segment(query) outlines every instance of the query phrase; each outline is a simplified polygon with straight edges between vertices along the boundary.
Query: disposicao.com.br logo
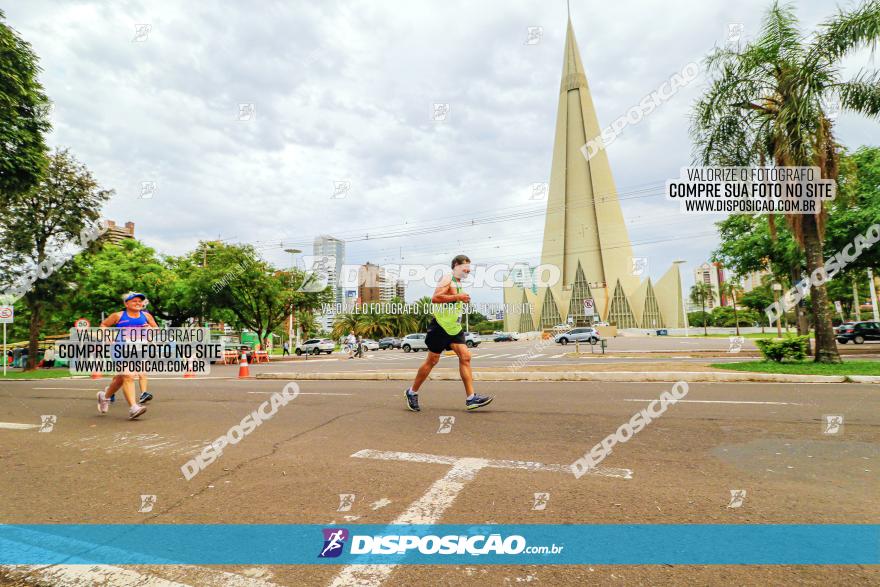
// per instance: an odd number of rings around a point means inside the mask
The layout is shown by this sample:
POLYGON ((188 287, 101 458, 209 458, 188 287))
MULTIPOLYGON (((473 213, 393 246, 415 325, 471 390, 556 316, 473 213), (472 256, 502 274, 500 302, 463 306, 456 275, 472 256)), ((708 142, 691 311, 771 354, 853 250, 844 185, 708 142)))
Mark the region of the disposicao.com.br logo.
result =
POLYGON ((471 536, 461 535, 399 535, 395 534, 383 535, 350 535, 348 529, 336 528, 323 529, 324 543, 319 558, 338 557, 343 551, 346 540, 351 537, 350 555, 404 555, 411 551, 424 555, 473 555, 560 554, 565 546, 553 544, 549 546, 528 546, 523 536, 514 534, 504 537, 500 534, 478 535, 471 536))

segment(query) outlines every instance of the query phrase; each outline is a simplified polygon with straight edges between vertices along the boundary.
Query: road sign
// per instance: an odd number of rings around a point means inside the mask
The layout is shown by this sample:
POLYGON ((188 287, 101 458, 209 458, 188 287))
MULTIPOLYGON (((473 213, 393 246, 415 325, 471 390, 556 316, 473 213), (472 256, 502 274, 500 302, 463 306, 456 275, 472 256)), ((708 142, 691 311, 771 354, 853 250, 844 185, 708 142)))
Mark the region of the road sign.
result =
POLYGON ((77 329, 86 329, 90 328, 90 322, 88 319, 84 318, 79 318, 81 319, 76 320, 73 326, 77 329))
POLYGON ((595 311, 594 300, 590 298, 583 300, 584 312, 585 316, 589 316, 590 317, 595 316, 595 311))
POLYGON ((834 303, 836 311, 839 313, 842 313, 842 306, 840 301, 835 301, 834 303))

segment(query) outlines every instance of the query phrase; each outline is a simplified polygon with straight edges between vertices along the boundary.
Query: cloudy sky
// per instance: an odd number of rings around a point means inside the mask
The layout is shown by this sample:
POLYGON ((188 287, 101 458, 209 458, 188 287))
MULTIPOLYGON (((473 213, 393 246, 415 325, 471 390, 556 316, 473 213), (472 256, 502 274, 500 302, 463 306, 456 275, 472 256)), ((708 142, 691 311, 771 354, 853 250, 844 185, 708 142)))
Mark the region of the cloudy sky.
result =
MULTIPOLYGON (((256 244, 265 258, 279 265, 291 263, 285 247, 310 252, 314 236, 326 233, 347 240, 347 263, 442 263, 463 250, 476 262, 539 261, 545 204, 532 198, 531 184, 548 181, 566 21, 565 3, 540 1, 289 2, 29 1, 4 6, 7 22, 35 47, 43 69, 41 80, 54 103, 52 145, 69 147, 115 195, 104 211, 107 218, 135 222, 138 239, 164 253, 180 254, 195 247, 199 240, 219 238, 256 244), (445 122, 432 120, 433 104, 449 104, 445 122), (542 27, 540 42, 527 43, 529 27, 542 27), (510 212, 535 212, 515 221, 497 221, 510 212), (141 197, 144 181, 156 186, 150 198, 141 197)), ((769 1, 571 1, 572 20, 601 125, 609 124, 673 74, 725 41, 729 23, 743 23, 745 39, 754 34, 769 1)), ((686 123, 689 108, 703 86, 702 76, 636 125, 629 126, 608 150, 635 255, 648 257, 648 273, 657 279, 675 258, 687 259, 685 283, 692 282, 692 268, 707 258, 717 242, 712 216, 684 217, 662 195, 662 183, 692 161, 686 123)), ((850 148, 877 141, 878 123, 844 115, 838 119, 837 137, 850 148)), ((812 28, 833 10, 829 2, 797 2, 803 26, 812 28)), ((477 301, 501 302, 500 291, 474 291, 477 301)), ((868 53, 852 56, 847 67, 876 64, 868 53)), ((428 292, 424 285, 407 291, 408 300, 428 292)))

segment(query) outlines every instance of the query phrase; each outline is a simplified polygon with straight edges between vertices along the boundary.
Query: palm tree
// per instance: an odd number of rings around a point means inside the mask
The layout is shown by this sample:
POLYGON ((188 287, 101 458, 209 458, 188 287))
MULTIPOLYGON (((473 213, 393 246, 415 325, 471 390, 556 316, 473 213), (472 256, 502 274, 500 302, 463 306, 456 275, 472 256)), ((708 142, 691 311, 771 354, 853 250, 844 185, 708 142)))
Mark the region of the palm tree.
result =
MULTIPOLYGON (((774 2, 764 19, 759 37, 741 50, 718 49, 708 58, 706 63, 714 78, 708 90, 694 108, 692 130, 697 158, 704 165, 763 165, 768 160, 776 166, 817 166, 825 179, 838 179, 839 147, 834 140, 832 103, 838 103, 841 109, 871 117, 880 116, 880 72, 862 69, 849 81, 841 80, 843 58, 856 49, 875 45, 880 38, 880 1, 866 0, 854 10, 838 14, 826 20, 809 39, 801 33, 792 7, 774 2)), ((784 215, 792 233, 805 254, 806 268, 809 275, 823 265, 824 207, 816 214, 784 215)), ((833 331, 826 286, 812 285, 810 298, 815 321, 815 362, 840 362, 833 331)))
POLYGON ((430 296, 424 296, 413 303, 417 310, 412 314, 411 314, 415 319, 416 328, 421 332, 425 332, 427 329, 431 319, 432 315, 430 310, 432 302, 430 296))
POLYGON ((331 335, 334 339, 338 339, 350 333, 352 333, 358 336, 363 334, 364 314, 348 313, 340 313, 335 317, 331 331, 331 335))
POLYGON ((376 339, 391 335, 394 331, 392 318, 390 314, 374 313, 368 313, 362 316, 360 332, 355 333, 367 338, 376 339))
POLYGON ((704 336, 708 336, 707 328, 706 300, 713 298, 715 293, 714 288, 710 283, 696 283, 691 289, 691 301, 700 304, 702 309, 704 332, 704 336))
POLYGON ((742 292, 742 287, 734 281, 724 281, 719 286, 719 290, 722 295, 731 297, 733 303, 732 306, 734 315, 736 331, 736 336, 740 335, 739 325, 737 309, 737 295, 742 292))

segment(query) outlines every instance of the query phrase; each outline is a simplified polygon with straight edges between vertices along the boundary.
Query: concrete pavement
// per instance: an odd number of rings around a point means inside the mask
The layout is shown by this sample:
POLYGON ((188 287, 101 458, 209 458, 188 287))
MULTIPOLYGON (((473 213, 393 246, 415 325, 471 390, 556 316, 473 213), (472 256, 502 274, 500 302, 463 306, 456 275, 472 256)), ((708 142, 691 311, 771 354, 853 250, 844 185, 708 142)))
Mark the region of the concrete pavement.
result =
MULTIPOLYGON (((405 514, 449 468, 438 463, 363 457, 391 452, 568 465, 667 388, 666 383, 536 382, 479 382, 478 390, 498 397, 485 412, 463 411, 463 392, 458 382, 430 381, 422 391, 423 412, 416 414, 404 410, 401 385, 395 382, 302 381, 299 397, 188 482, 179 467, 287 382, 278 380, 156 380, 151 390, 157 396, 143 419, 129 422, 118 403, 106 417, 96 414, 94 395, 100 381, 0 382, 0 422, 40 425, 43 414, 57 416, 51 431, 0 428, 0 511, 6 523, 387 523, 405 514), (339 512, 340 494, 354 494, 352 509, 339 512), (143 495, 157 496, 151 512, 141 512, 143 495), (437 433, 447 415, 455 418, 448 433, 437 433)), ((804 385, 761 383, 714 384, 693 382, 686 398, 608 457, 601 466, 632 475, 588 475, 578 480, 563 470, 483 469, 438 513, 440 523, 878 523, 880 511, 876 503, 879 431, 877 387, 868 384, 804 385), (826 414, 844 415, 844 427, 836 434, 823 434, 826 414), (731 490, 747 490, 741 507, 730 507, 731 490), (536 511, 534 493, 550 493, 547 508, 536 511)), ((845 567, 732 567, 600 566, 588 567, 480 566, 396 567, 383 584, 507 585, 524 582, 564 585, 600 584, 763 583, 843 584, 877 582, 877 569, 845 567)), ((328 585, 343 571, 340 567, 145 567, 38 570, 30 581, 73 586, 88 571, 110 584, 153 584, 328 585)), ((6 584, 26 584, 25 569, 0 570, 6 584)))

